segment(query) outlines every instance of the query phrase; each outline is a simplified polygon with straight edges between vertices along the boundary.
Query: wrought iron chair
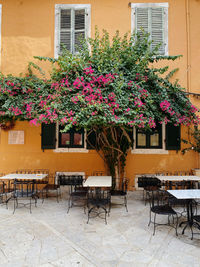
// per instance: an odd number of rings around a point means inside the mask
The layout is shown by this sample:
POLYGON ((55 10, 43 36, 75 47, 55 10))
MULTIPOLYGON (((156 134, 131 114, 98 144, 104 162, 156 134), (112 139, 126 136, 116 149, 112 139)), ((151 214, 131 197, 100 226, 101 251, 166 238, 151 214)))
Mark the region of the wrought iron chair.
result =
POLYGON ((94 171, 92 174, 92 176, 104 176, 105 174, 105 172, 103 171, 94 171))
MULTIPOLYGON (((194 225, 196 229, 200 230, 200 215, 193 215, 192 217, 193 223, 193 227, 194 225)), ((193 239, 193 235, 196 234, 200 234, 200 232, 196 233, 197 232, 194 233, 191 227, 192 234, 192 238, 190 239, 193 239)))
POLYGON ((8 200, 7 195, 7 190, 6 185, 4 181, 0 181, 0 204, 6 204, 6 208, 8 208, 7 204, 8 200))
POLYGON ((13 194, 14 204, 14 208, 13 215, 15 212, 16 208, 20 207, 19 206, 19 205, 23 205, 24 207, 28 206, 30 210, 30 213, 32 213, 31 206, 32 208, 32 200, 34 200, 35 207, 36 207, 37 201, 37 199, 35 187, 35 182, 33 181, 19 181, 15 180, 14 183, 14 190, 13 194), (23 199, 23 203, 22 201, 23 199))
POLYGON ((50 193, 52 192, 56 192, 57 203, 58 201, 59 203, 59 196, 61 199, 61 190, 60 185, 60 181, 59 177, 57 180, 55 174, 49 174, 48 179, 48 183, 45 185, 43 190, 46 192, 46 198, 50 197, 50 193))
POLYGON ((120 205, 124 205, 126 209, 127 213, 128 212, 127 203, 127 192, 129 180, 128 178, 124 178, 120 179, 112 178, 112 188, 110 192, 111 196, 111 203, 112 201, 112 196, 120 196, 118 197, 122 198, 123 202, 121 203, 114 203, 120 205))
MULTIPOLYGON (((7 206, 7 204, 10 199, 11 199, 11 195, 14 190, 13 185, 13 181, 11 180, 1 180, 0 183, 0 200, 2 204, 6 204, 6 208, 7 206)), ((0 173, 0 177, 4 176, 6 174, 4 173, 0 173)))
POLYGON ((177 235, 178 235, 177 231, 178 223, 178 217, 177 213, 170 205, 168 200, 169 194, 165 191, 159 190, 155 191, 156 190, 152 191, 148 194, 151 194, 150 201, 150 214, 149 223, 148 225, 149 227, 152 222, 154 226, 153 231, 153 235, 155 235, 155 232, 156 226, 161 225, 167 225, 172 227, 175 228, 176 234, 177 235), (156 222, 156 216, 159 215, 167 216, 169 221, 165 224, 156 222), (173 220, 173 224, 170 223, 170 218, 171 216, 173 220), (153 222, 151 216, 153 212, 154 215, 153 222), (176 217, 176 223, 174 226, 174 217, 176 217))
POLYGON ((160 180, 159 179, 155 177, 145 176, 140 176, 142 177, 138 177, 138 187, 142 187, 144 189, 143 192, 143 199, 145 202, 145 206, 148 200, 149 201, 150 201, 150 197, 153 195, 149 193, 153 192, 151 191, 156 191, 160 189, 162 185, 160 180))
POLYGON ((68 208, 67 213, 69 212, 70 208, 72 208, 74 206, 83 206, 85 211, 86 201, 87 191, 87 187, 83 187, 83 183, 84 181, 83 176, 79 175, 71 175, 70 177, 69 175, 65 181, 66 184, 67 182, 69 186, 70 185, 69 195, 68 204, 68 208))
POLYGON ((32 171, 34 172, 32 173, 37 174, 47 174, 47 177, 46 178, 41 180, 39 179, 35 181, 36 185, 36 192, 38 197, 39 197, 41 193, 42 198, 42 202, 44 202, 44 197, 46 190, 45 186, 46 187, 48 183, 49 170, 47 169, 36 169, 32 171))
POLYGON ((28 169, 19 169, 15 171, 15 173, 22 174, 31 174, 32 172, 32 170, 28 169))
POLYGON ((107 215, 109 216, 110 209, 110 205, 111 197, 110 190, 106 190, 99 188, 95 188, 97 189, 89 189, 87 195, 87 202, 88 214, 87 212, 88 218, 87 223, 89 223, 90 218, 99 217, 105 220, 105 224, 107 224, 107 215))

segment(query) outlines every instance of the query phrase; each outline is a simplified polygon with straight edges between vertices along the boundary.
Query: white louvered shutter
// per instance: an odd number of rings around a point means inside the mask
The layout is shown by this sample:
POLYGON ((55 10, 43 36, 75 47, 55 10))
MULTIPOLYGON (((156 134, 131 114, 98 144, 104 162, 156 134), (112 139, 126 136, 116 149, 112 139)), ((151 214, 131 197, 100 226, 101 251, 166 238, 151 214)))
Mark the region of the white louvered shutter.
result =
POLYGON ((80 40, 85 38, 86 21, 85 20, 85 9, 81 9, 79 10, 75 10, 74 15, 74 51, 72 52, 77 52, 77 48, 82 46, 81 45, 80 40))
POLYGON ((62 44, 70 51, 72 51, 72 18, 71 9, 61 9, 60 14, 60 53, 62 49, 62 44))
POLYGON ((142 29, 150 34, 150 39, 153 41, 151 46, 153 48, 159 44, 161 44, 158 53, 161 55, 165 54, 165 38, 164 33, 165 35, 164 24, 164 8, 152 8, 148 7, 140 8, 141 7, 137 8, 136 7, 135 14, 136 32, 139 33, 143 30, 142 29))
POLYGON ((153 48, 159 44, 161 44, 161 45, 158 52, 161 56, 162 55, 165 53, 164 40, 164 27, 163 22, 164 24, 163 17, 163 8, 152 8, 150 9, 151 17, 151 27, 150 32, 153 43, 152 44, 152 48, 153 48))
POLYGON ((148 23, 149 25, 148 20, 148 8, 136 8, 136 17, 135 15, 136 21, 136 31, 137 33, 141 33, 143 29, 145 32, 149 32, 148 23))

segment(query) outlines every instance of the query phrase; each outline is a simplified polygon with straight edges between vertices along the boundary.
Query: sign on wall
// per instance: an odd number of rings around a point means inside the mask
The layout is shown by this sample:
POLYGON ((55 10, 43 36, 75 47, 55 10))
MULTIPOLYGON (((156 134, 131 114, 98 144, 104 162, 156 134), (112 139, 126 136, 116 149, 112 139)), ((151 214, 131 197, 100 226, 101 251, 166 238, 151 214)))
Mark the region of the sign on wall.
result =
POLYGON ((8 144, 24 144, 24 131, 9 131, 8 138, 8 144))

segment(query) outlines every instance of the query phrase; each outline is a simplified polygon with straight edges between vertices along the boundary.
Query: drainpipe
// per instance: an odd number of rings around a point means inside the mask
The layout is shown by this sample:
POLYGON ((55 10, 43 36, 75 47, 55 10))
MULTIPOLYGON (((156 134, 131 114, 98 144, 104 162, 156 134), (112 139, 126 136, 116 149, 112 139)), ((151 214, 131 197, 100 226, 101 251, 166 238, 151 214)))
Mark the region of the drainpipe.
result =
MULTIPOLYGON (((187 69, 186 68, 187 83, 186 88, 188 93, 192 92, 191 91, 191 63, 190 44, 191 46, 190 41, 190 10, 189 1, 191 0, 185 0, 186 19, 186 53, 187 69)), ((199 169, 199 164, 200 156, 198 152, 197 161, 196 163, 198 167, 199 169)), ((188 128, 188 135, 189 137, 189 132, 190 130, 188 128)))
POLYGON ((187 67, 186 74, 187 72, 187 92, 191 92, 191 64, 190 43, 190 10, 189 1, 191 0, 185 0, 186 17, 186 39, 187 49, 186 53, 187 67))

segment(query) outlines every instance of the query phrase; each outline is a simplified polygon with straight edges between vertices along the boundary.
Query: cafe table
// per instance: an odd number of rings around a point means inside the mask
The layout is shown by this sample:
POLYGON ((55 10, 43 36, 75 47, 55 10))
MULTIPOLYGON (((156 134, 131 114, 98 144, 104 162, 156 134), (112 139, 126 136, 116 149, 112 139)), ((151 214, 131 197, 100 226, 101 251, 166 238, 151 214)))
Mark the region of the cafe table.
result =
MULTIPOLYGON (((0 182, 2 179, 3 183, 6 179, 9 183, 9 189, 10 187, 10 182, 14 180, 19 180, 17 181, 22 180, 30 181, 37 180, 41 180, 47 177, 49 175, 47 174, 28 174, 14 173, 10 173, 12 174, 8 174, 4 176, 0 177, 0 182)), ((6 200, 6 203, 8 203, 8 202, 12 197, 12 196, 6 200)))
POLYGON ((10 173, 12 174, 8 174, 4 176, 0 177, 0 180, 16 180, 14 179, 21 180, 41 180, 48 176, 48 174, 26 174, 10 173))
POLYGON ((83 186, 86 187, 111 187, 112 185, 112 177, 110 176, 88 176, 87 180, 84 182, 83 186))
POLYGON ((109 215, 110 207, 110 193, 108 193, 107 190, 103 192, 102 192, 101 188, 110 188, 112 185, 112 177, 110 176, 89 176, 83 185, 85 187, 92 188, 90 193, 87 201, 88 211, 88 218, 87 222, 88 224, 90 218, 95 217, 99 217, 105 220, 106 225, 107 224, 107 220, 106 219, 108 213, 109 215), (106 206, 109 206, 108 212, 106 206), (90 203, 91 205, 90 209, 89 207, 90 203), (107 192, 107 193, 104 194, 104 192, 107 192))
POLYGON ((180 226, 183 224, 186 224, 182 231, 182 234, 184 234, 185 229, 188 227, 190 227, 192 235, 192 238, 190 239, 193 239, 193 231, 192 227, 195 226, 199 228, 199 225, 195 222, 193 220, 193 200, 198 199, 200 199, 200 189, 186 189, 184 190, 167 190, 167 192, 178 199, 185 199, 187 204, 187 221, 182 222, 181 221, 180 226))
POLYGON ((155 175, 155 177, 159 179, 161 181, 200 181, 200 176, 195 176, 191 175, 185 176, 181 176, 175 175, 169 176, 155 175))

